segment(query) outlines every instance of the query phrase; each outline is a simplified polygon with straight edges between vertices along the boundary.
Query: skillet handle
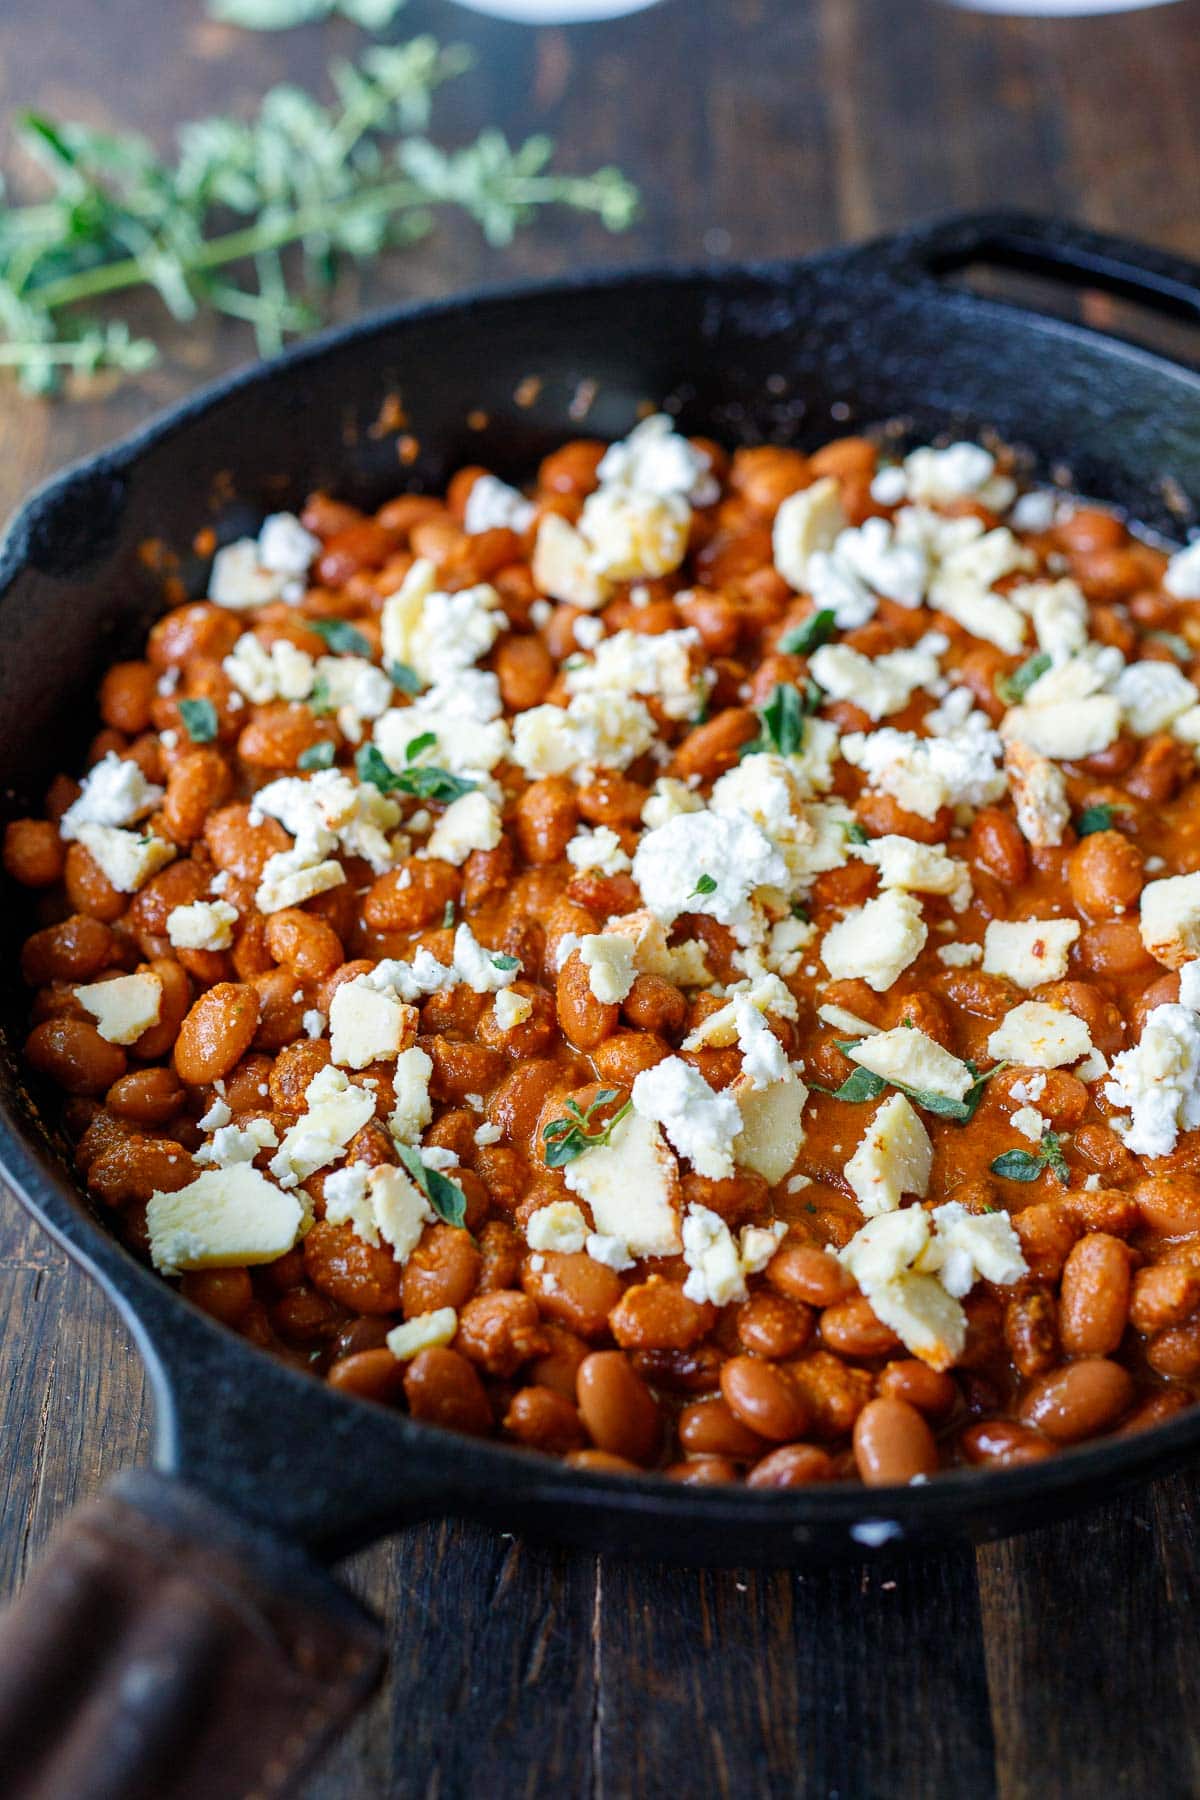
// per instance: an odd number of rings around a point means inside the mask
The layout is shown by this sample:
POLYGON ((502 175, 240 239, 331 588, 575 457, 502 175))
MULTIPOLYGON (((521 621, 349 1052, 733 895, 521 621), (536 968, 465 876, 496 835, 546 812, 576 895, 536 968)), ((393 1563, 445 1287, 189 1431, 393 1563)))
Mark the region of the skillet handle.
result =
POLYGON ((382 1629, 331 1577, 308 1558, 165 1476, 137 1469, 120 1476, 96 1499, 78 1508, 55 1535, 41 1564, 0 1621, 0 1763, 6 1800, 271 1800, 297 1791, 297 1785, 374 1689, 384 1664, 382 1629))
POLYGON ((936 278, 978 262, 1059 277, 1072 286, 1091 286, 1137 301, 1177 318, 1200 320, 1200 265, 1166 251, 1081 225, 1013 211, 999 210, 953 216, 903 233, 880 246, 893 270, 924 279, 936 278))

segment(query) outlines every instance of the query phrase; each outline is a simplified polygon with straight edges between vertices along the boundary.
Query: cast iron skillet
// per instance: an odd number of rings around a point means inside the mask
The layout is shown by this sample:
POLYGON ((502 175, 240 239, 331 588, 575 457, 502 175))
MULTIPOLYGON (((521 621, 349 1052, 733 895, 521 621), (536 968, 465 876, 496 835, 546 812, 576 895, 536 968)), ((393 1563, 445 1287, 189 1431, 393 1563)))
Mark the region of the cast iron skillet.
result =
MULTIPOLYGON (((943 284, 944 275, 979 261, 1056 275, 1068 284, 1117 292, 1179 317, 1200 320, 1200 267, 1065 224, 1012 215, 969 216, 795 264, 608 274, 412 307, 349 327, 203 391, 136 436, 58 476, 24 507, 0 553, 0 790, 27 807, 92 732, 96 678, 112 657, 134 652, 162 597, 138 547, 151 538, 181 548, 219 514, 229 531, 320 486, 371 507, 401 486, 437 490, 462 462, 480 462, 518 480, 564 436, 624 434, 645 399, 677 409, 686 428, 725 440, 815 443, 838 432, 902 418, 914 438, 991 429, 1026 449, 1042 476, 1067 463, 1076 489, 1127 507, 1145 526, 1178 538, 1192 522, 1185 496, 1200 495, 1200 374, 1126 342, 943 284), (395 437, 375 426, 386 397, 399 391, 419 456, 400 468, 395 437), (578 400, 595 392, 582 428, 578 400)), ((278 1363, 205 1317, 129 1255, 90 1213, 9 1049, 0 1071, 0 1160, 25 1206, 104 1286, 132 1330, 151 1376, 156 1404, 155 1466, 226 1515, 215 1534, 257 1527, 325 1562, 420 1517, 453 1512, 574 1545, 696 1563, 767 1564, 1018 1531, 1182 1462, 1200 1447, 1200 1409, 1141 1437, 1106 1442, 1009 1474, 951 1473, 915 1489, 873 1491, 849 1485, 789 1492, 690 1487, 573 1473, 553 1460, 412 1423, 405 1415, 350 1401, 278 1363)), ((22 1038, 24 1004, 10 943, 2 992, 14 1047, 22 1038)), ((164 1505, 143 1483, 122 1504, 164 1505)))

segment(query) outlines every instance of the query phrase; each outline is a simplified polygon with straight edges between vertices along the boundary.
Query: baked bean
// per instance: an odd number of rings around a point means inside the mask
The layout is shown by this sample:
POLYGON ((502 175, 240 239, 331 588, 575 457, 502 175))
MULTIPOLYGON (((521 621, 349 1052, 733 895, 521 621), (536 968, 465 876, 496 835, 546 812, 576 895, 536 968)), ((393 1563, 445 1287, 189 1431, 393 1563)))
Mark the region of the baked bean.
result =
POLYGON ((806 1486, 836 1478, 837 1470, 832 1458, 817 1446, 802 1444, 786 1444, 770 1452, 751 1469, 747 1477, 747 1485, 756 1488, 789 1488, 806 1486))
POLYGON ((541 638, 535 635, 519 636, 506 637, 497 648, 494 665, 504 706, 512 713, 524 711, 543 703, 555 677, 556 669, 549 651, 541 638))
POLYGON ((561 1456, 579 1448, 585 1443, 585 1434, 578 1410, 567 1396, 548 1386, 530 1385, 519 1390, 511 1402, 502 1422, 503 1429, 512 1437, 528 1447, 561 1456))
POLYGON ((40 986, 56 980, 76 983, 88 982, 117 959, 117 940, 107 924, 87 916, 77 914, 32 935, 25 941, 21 956, 21 974, 28 985, 40 986))
POLYGON ((323 1220, 314 1224, 302 1242, 306 1275, 314 1287, 349 1310, 369 1314, 392 1313, 400 1311, 402 1270, 388 1245, 372 1246, 359 1237, 349 1224, 332 1224, 323 1220))
POLYGON ((1020 1420, 1038 1429, 1055 1443, 1071 1444, 1110 1429, 1133 1402, 1133 1382, 1126 1370, 1116 1363, 1101 1358, 1084 1358, 1038 1379, 1026 1393, 1020 1405, 1020 1420))
POLYGON ((585 1449, 569 1453, 565 1459, 566 1465, 573 1470, 596 1474, 629 1476, 642 1473, 638 1465, 620 1456, 596 1449, 585 1449))
POLYGON ((596 999, 590 984, 590 972, 578 951, 573 951, 559 972, 556 990, 556 1004, 559 1026, 568 1041, 581 1050, 593 1049, 615 1030, 619 1014, 618 1005, 596 999))
POLYGON ((764 1179, 749 1169, 719 1180, 689 1172, 682 1177, 682 1194, 685 1207, 701 1206, 715 1213, 731 1226, 737 1226, 764 1210, 768 1191, 764 1179))
POLYGON ((1059 1329, 1063 1347, 1069 1355, 1103 1357, 1116 1350, 1122 1338, 1128 1315, 1131 1278, 1129 1254, 1121 1240, 1098 1231, 1082 1237, 1069 1252, 1062 1274, 1059 1309, 1059 1329))
POLYGON ((127 897, 111 883, 100 866, 81 842, 72 842, 67 847, 64 868, 64 887, 71 910, 108 923, 118 919, 126 909, 127 897))
POLYGON ((664 1478, 687 1485, 716 1485, 737 1481, 739 1473, 735 1464, 721 1457, 696 1457, 672 1464, 662 1471, 664 1478))
POLYGON ((156 670, 162 671, 172 667, 181 667, 201 657, 219 661, 232 650, 243 628, 236 615, 207 602, 199 602, 181 606, 164 615, 151 629, 147 645, 147 657, 156 670))
POLYGON ((1187 1410, 1191 1403, 1189 1394, 1179 1389, 1163 1389, 1149 1396, 1126 1417, 1116 1432, 1116 1436, 1129 1436, 1161 1424, 1187 1410))
POLYGON ((421 1040, 422 1046, 433 1061, 433 1073, 430 1080, 430 1093, 436 1099, 457 1104, 467 1101, 470 1095, 487 1093, 495 1086, 506 1066, 503 1054, 482 1044, 458 1042, 439 1035, 421 1040))
POLYGON ((866 1358, 892 1354, 899 1346, 899 1340, 893 1330, 878 1320, 866 1298, 860 1295, 853 1295, 823 1310, 820 1319, 820 1335, 827 1347, 838 1354, 853 1358, 866 1358))
POLYGON ((474 1435, 483 1435, 492 1429, 492 1412, 486 1393, 472 1364, 455 1350, 443 1347, 431 1347, 423 1350, 410 1362, 404 1376, 403 1387, 410 1414, 417 1419, 474 1435))
POLYGON ((266 923, 265 943, 273 958, 289 967, 302 982, 316 982, 331 974, 344 960, 342 945, 337 935, 326 922, 296 908, 285 908, 270 915, 266 923))
POLYGON ((302 754, 322 742, 336 742, 335 729, 331 722, 315 716, 309 707, 298 703, 278 702, 257 708, 254 718, 242 729, 237 741, 237 753, 243 762, 257 769, 273 771, 291 771, 297 769, 302 754))
POLYGON ((748 708, 730 707, 690 731, 677 748, 671 766, 671 772, 680 779, 710 782, 736 765, 741 748, 759 733, 758 716, 748 708))
POLYGON ((663 977, 651 974, 638 974, 620 1006, 626 1018, 634 1027, 666 1037, 677 1036, 682 1029, 687 1015, 687 1001, 682 991, 663 977))
POLYGON ((209 813, 228 799, 232 790, 232 776, 228 764, 216 749, 200 747, 180 757, 170 768, 162 808, 162 819, 168 833, 179 844, 189 844, 202 836, 209 813))
POLYGON ((1132 1195, 1144 1224, 1151 1230, 1167 1237, 1180 1237, 1200 1234, 1200 1178, 1182 1175, 1173 1177, 1153 1177, 1137 1182, 1132 1195))
POLYGON ((168 957, 153 957, 145 966, 145 971, 157 976, 160 985, 159 1022, 143 1033, 132 1048, 132 1053, 144 1061, 168 1055, 191 1004, 192 987, 187 975, 180 965, 168 957))
POLYGON ((855 1284, 845 1267, 830 1253, 815 1246, 797 1243, 785 1243, 767 1265, 766 1278, 783 1295, 820 1309, 829 1308, 854 1294, 855 1284))
POLYGON ((1136 1330, 1146 1335, 1152 1335, 1190 1319, 1200 1308, 1200 1263, 1183 1262, 1154 1264, 1138 1270, 1132 1281, 1130 1320, 1136 1330))
POLYGON ((1060 1356, 1057 1310, 1053 1297, 1041 1288, 1009 1300, 1005 1310, 1004 1323, 1005 1340, 1014 1363, 1020 1374, 1028 1380, 1045 1373, 1058 1363, 1060 1356))
POLYGON ((756 446, 738 448, 733 455, 729 478, 731 486, 755 512, 772 517, 786 497, 810 484, 813 478, 809 459, 797 451, 774 446, 756 446))
POLYGON ((1145 880, 1142 853, 1119 831, 1105 830, 1086 835, 1072 852, 1068 864, 1068 880, 1072 898, 1082 917, 1090 921, 1121 916, 1136 904, 1145 880))
POLYGON ((23 886, 37 888, 52 886, 63 874, 66 851, 55 825, 48 820, 20 819, 11 822, 5 827, 3 843, 3 867, 10 877, 23 886))
POLYGON ((540 1267, 533 1267, 533 1259, 527 1258, 522 1270, 521 1281, 524 1291, 536 1300, 543 1315, 566 1326, 583 1338, 592 1341, 605 1334, 609 1314, 621 1297, 621 1282, 614 1271, 583 1253, 541 1252, 540 1267))
POLYGON ((515 1291, 502 1291, 476 1297, 466 1302, 460 1311, 458 1336, 455 1341, 459 1351, 493 1376, 511 1377, 523 1363, 545 1351, 548 1343, 540 1328, 537 1304, 526 1293, 515 1291))
POLYGON ((190 1184, 197 1174, 191 1158, 173 1139, 156 1139, 134 1134, 110 1146, 90 1164, 88 1171, 88 1189, 108 1206, 117 1207, 147 1203, 155 1192, 174 1192, 190 1184))
POLYGON ((661 1439, 662 1424, 657 1403, 622 1351, 597 1351, 586 1356, 577 1373, 577 1398, 580 1415, 595 1447, 641 1466, 653 1462, 661 1439))
POLYGON ((532 782, 518 798, 514 816, 514 826, 520 853, 526 862, 537 865, 558 862, 565 854, 566 846, 574 834, 579 816, 572 785, 563 778, 555 776, 532 782))
POLYGON ((965 1459, 973 1465, 991 1465, 1008 1468, 1021 1467, 1046 1460, 1052 1453, 1052 1445, 1035 1431, 1012 1420, 994 1419, 972 1424, 962 1432, 959 1441, 965 1459))
POLYGON ((871 1396, 873 1379, 869 1371, 850 1366, 829 1351, 817 1350, 808 1353, 801 1359, 787 1364, 788 1373, 811 1412, 810 1434, 822 1440, 832 1440, 844 1437, 851 1431, 854 1421, 871 1396))
POLYGON ((105 1104, 111 1111, 140 1125, 163 1125, 178 1111, 184 1100, 184 1090, 172 1070, 160 1066, 130 1072, 116 1081, 105 1096, 105 1104))
POLYGON ((276 820, 255 815, 261 822, 251 823, 251 807, 241 803, 234 803, 211 814, 205 824, 204 840, 215 865, 240 880, 256 885, 260 882, 265 864, 270 858, 291 848, 291 840, 276 820))
POLYGON ((364 1349, 331 1362, 326 1378, 329 1384, 338 1391, 380 1404, 391 1405, 398 1403, 403 1394, 406 1369, 386 1348, 364 1349))
MULTIPOLYGON (((1094 1045, 1109 1056, 1120 1050, 1125 1043, 1125 1029, 1120 1010, 1091 984, 1070 980, 1045 985, 1038 996, 1044 1003, 1064 1008, 1086 1023, 1094 1045)), ((1048 1078, 1062 1071, 1046 1071, 1048 1078)))
POLYGON ((247 985, 257 997, 259 1011, 258 1024, 252 1041, 257 1049, 268 1051, 278 1050, 299 1036, 303 1029, 303 1016, 308 1004, 303 989, 298 986, 298 976, 289 968, 278 968, 253 976, 247 985))
POLYGON ((1168 1379, 1189 1380, 1200 1373, 1200 1319, 1194 1316, 1179 1324, 1166 1328, 1154 1336, 1147 1345, 1146 1358, 1149 1367, 1158 1374, 1168 1379))
POLYGON ((951 1375, 933 1369, 916 1359, 903 1359, 889 1364, 877 1377, 876 1390, 881 1398, 903 1401, 927 1417, 940 1419, 953 1410, 958 1398, 957 1389, 951 1375))
POLYGON ((399 867, 377 878, 365 896, 362 911, 367 924, 380 931, 417 931, 442 919, 448 905, 457 905, 462 880, 454 866, 434 858, 406 858, 399 867))
POLYGON ((259 996, 254 989, 243 984, 219 983, 196 1001, 180 1026, 173 1059, 176 1073, 192 1087, 210 1083, 226 1075, 248 1049, 258 1027, 260 1012, 259 996))
POLYGON ((774 1442, 785 1442, 802 1436, 810 1424, 810 1412, 800 1391, 784 1369, 747 1355, 736 1355, 723 1364, 720 1379, 722 1396, 736 1419, 760 1436, 774 1442))
POLYGON ((868 1402, 856 1419, 853 1431, 853 1450, 859 1475, 867 1486, 903 1485, 935 1472, 938 1464, 937 1447, 925 1419, 915 1407, 903 1399, 879 1398, 868 1402))
POLYGON ((607 1084, 630 1089, 641 1070, 654 1066, 672 1053, 670 1044, 655 1034, 639 1030, 615 1033, 593 1048, 590 1054, 596 1073, 607 1084))
POLYGON ((481 1254, 466 1231, 443 1223, 429 1226, 403 1267, 400 1292, 404 1317, 408 1319, 449 1306, 461 1312, 476 1289, 482 1266, 481 1254))
POLYGON ((76 1095, 103 1094, 125 1073, 126 1057, 121 1047, 107 1042, 90 1022, 64 1017, 47 1021, 35 1027, 26 1040, 24 1053, 31 1066, 68 1093, 76 1095))
POLYGON ((792 1356, 810 1341, 814 1328, 814 1315, 809 1307, 769 1290, 761 1290, 750 1297, 739 1309, 737 1319, 738 1340, 746 1351, 770 1360, 792 1356))
POLYGON ((490 898, 505 891, 511 881, 514 859, 513 847, 510 839, 505 837, 491 850, 474 850, 463 865, 462 903, 468 914, 480 907, 490 898))
POLYGON ((1029 867, 1028 851, 1024 840, 1012 818, 994 808, 982 808, 976 815, 969 830, 967 842, 970 861, 985 869, 1008 887, 1017 888, 1026 880, 1029 867))
POLYGON ((699 1303, 688 1298, 680 1285, 652 1275, 644 1282, 628 1287, 609 1316, 609 1327, 620 1348, 632 1350, 685 1349, 702 1339, 712 1327, 715 1319, 714 1309, 708 1303, 699 1303))
POLYGON ((1112 978, 1122 978, 1143 972, 1156 966, 1143 945, 1137 919, 1112 919, 1085 927, 1079 939, 1079 950, 1082 962, 1092 973, 1112 978))
POLYGON ((766 1439, 732 1412, 724 1399, 715 1396, 691 1403, 681 1409, 677 1427, 680 1444, 691 1455, 714 1455, 736 1461, 745 1461, 757 1458, 766 1447, 766 1439))
POLYGON ((632 1360, 639 1373, 656 1388, 679 1393, 708 1393, 718 1385, 722 1353, 715 1343, 709 1341, 684 1350, 650 1350, 631 1353, 632 1360))
POLYGON ((217 1268, 183 1273, 179 1289, 184 1297, 224 1324, 236 1325, 249 1309, 253 1300, 253 1287, 247 1270, 236 1268, 217 1268))

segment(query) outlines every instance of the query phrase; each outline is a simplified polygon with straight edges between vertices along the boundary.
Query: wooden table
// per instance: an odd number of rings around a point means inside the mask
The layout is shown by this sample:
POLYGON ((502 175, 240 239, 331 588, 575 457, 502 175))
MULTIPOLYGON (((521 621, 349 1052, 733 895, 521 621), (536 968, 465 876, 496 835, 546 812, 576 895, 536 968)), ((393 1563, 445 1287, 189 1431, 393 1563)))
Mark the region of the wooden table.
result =
MULTIPOLYGON (((1166 1800, 1200 1790, 1200 1551, 1196 1480, 1180 1476, 1067 1525, 973 1553, 958 1549, 897 1567, 767 1575, 659 1570, 545 1551, 454 1523, 429 1525, 355 1559, 350 1580, 391 1621, 392 1665, 384 1693, 311 1787, 314 1799, 434 1795, 801 1795, 855 1797, 1138 1794, 1166 1800)), ((342 308, 603 261, 797 253, 951 208, 1000 202, 1074 214, 1200 256, 1200 0, 1127 16, 1059 24, 968 15, 922 0, 680 0, 614 25, 527 33, 430 0, 413 0, 401 23, 473 43, 479 67, 439 103, 448 136, 468 137, 484 122, 554 133, 570 166, 618 161, 644 186, 644 219, 623 239, 575 218, 548 219, 507 254, 485 252, 471 228, 454 224, 382 277, 347 287, 342 308)), ((149 1404, 138 1359, 110 1309, 8 1200, 0 1196, 0 1585, 16 1585, 60 1515, 117 1469, 147 1456, 149 1404)), ((165 141, 174 120, 247 106, 274 79, 318 81, 330 54, 354 54, 362 38, 342 25, 256 38, 205 22, 200 0, 61 0, 57 8, 9 7, 0 21, 0 89, 6 114, 32 103, 104 123, 134 124, 165 141)), ((238 329, 171 331, 171 361, 136 386, 70 406, 0 398, 0 496, 7 511, 38 479, 249 352, 238 329)))

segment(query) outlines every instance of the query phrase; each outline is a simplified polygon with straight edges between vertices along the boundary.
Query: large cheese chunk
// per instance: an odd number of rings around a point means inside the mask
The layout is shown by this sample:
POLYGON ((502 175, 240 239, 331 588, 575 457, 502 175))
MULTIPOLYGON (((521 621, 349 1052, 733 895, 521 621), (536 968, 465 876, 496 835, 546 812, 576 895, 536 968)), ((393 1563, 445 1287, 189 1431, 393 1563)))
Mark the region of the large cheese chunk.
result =
POLYGON ((460 867, 473 851, 492 851, 502 838, 502 822, 499 810, 491 798, 483 792, 476 790, 453 801, 438 821, 427 843, 426 852, 430 856, 460 867))
POLYGON ((151 971, 118 977, 74 989, 76 998, 95 1020, 98 1034, 112 1044, 131 1045, 148 1029, 159 1022, 163 987, 160 977, 151 971))
POLYGON ((1005 764, 1019 828, 1028 842, 1036 847, 1052 847, 1060 844, 1070 819, 1070 807, 1065 778, 1059 766, 1015 739, 1010 739, 1005 745, 1005 764))
POLYGON ((729 1090, 741 1114, 741 1129, 733 1143, 733 1157, 738 1166, 748 1168, 761 1175, 771 1186, 775 1186, 790 1173, 805 1137, 803 1114, 808 1095, 807 1088, 794 1069, 790 1068, 786 1076, 765 1086, 755 1086, 752 1076, 744 1074, 736 1079, 729 1090))
POLYGON ((1087 1024, 1068 1011, 1038 1002, 1024 1002, 1011 1010, 988 1040, 988 1051, 993 1058, 1027 1067, 1050 1068, 1075 1063, 1093 1048, 1087 1024))
POLYGON ((635 944, 621 934, 588 934, 582 938, 579 949, 580 958, 587 970, 590 991, 595 998, 605 1004, 618 1004, 626 998, 632 988, 636 975, 635 944))
POLYGON ((588 1149, 563 1168, 566 1185, 590 1206, 598 1235, 618 1240, 634 1257, 678 1254, 682 1245, 679 1220, 681 1202, 678 1166, 654 1121, 633 1110, 615 1127, 607 1144, 588 1149))
POLYGON ((295 1245, 304 1214, 296 1196, 283 1192, 248 1162, 238 1162, 226 1167, 206 1170, 189 1185, 173 1193, 154 1192, 147 1206, 146 1216, 152 1262, 163 1274, 217 1267, 238 1267, 273 1262, 295 1245))
POLYGON ((991 920, 985 930, 983 971, 1007 978, 1023 989, 1033 989, 1044 983, 1061 980, 1067 975, 1069 948, 1079 937, 1081 927, 1076 919, 1029 919, 1017 921, 991 920))
POLYGON ((370 975, 362 975, 340 984, 334 992, 329 1009, 330 1044, 333 1063, 360 1071, 376 1061, 393 1059, 415 1042, 418 1020, 417 1007, 400 1001, 393 991, 374 986, 370 975))
POLYGON ((589 544, 574 527, 559 515, 551 513, 543 517, 539 526, 531 567, 534 584, 542 594, 585 611, 594 611, 605 604, 612 592, 612 584, 591 564, 589 544))
POLYGON ((834 476, 824 476, 804 489, 785 498, 776 513, 773 529, 773 560, 778 573, 797 591, 809 591, 809 558, 819 552, 829 552, 849 522, 841 505, 840 484, 834 476))
POLYGON ((456 1308, 446 1306, 416 1315, 390 1330, 385 1340, 388 1349, 396 1360, 403 1362, 411 1360, 425 1349, 449 1345, 457 1333, 458 1321, 456 1308))
POLYGON ((928 935, 920 902, 910 893, 897 889, 890 889, 851 912, 827 931, 821 945, 821 958, 833 979, 863 979, 877 992, 885 992, 922 951, 928 935))
POLYGON ((613 485, 595 490, 585 501, 577 529, 588 545, 590 567, 606 581, 628 581, 665 576, 678 568, 686 555, 692 513, 688 502, 678 494, 657 495, 613 485))
POLYGON ((175 948, 222 951, 232 947, 233 929, 239 916, 236 908, 226 901, 218 899, 214 901, 198 901, 174 907, 167 919, 167 934, 170 942, 175 948))
POLYGON ((319 1070, 305 1090, 306 1111, 287 1131, 269 1170, 283 1187, 293 1187, 326 1166, 340 1159, 354 1135, 375 1115, 375 1092, 350 1082, 341 1070, 331 1065, 319 1070))
POLYGON ((1177 969, 1200 955, 1200 872, 1151 881, 1142 891, 1140 905, 1140 930, 1143 944, 1150 955, 1170 968, 1177 969))
POLYGON ((1047 704, 1024 704, 1009 709, 1001 723, 1000 732, 1006 742, 1017 740, 1037 754, 1055 760, 1080 761, 1107 748, 1118 737, 1121 721, 1121 705, 1112 695, 1094 694, 1085 697, 1047 704))
POLYGON ((176 847, 157 836, 147 835, 106 825, 84 823, 77 828, 76 836, 93 858, 112 887, 122 893, 135 893, 157 872, 176 857, 176 847))
POLYGON ((851 1060, 888 1081, 917 1092, 932 1093, 947 1099, 962 1100, 972 1086, 974 1078, 966 1064, 920 1030, 902 1026, 868 1036, 847 1052, 851 1060))
POLYGON ((331 1173, 324 1181, 325 1219, 332 1223, 349 1223, 357 1235, 374 1248, 386 1243, 398 1263, 405 1263, 422 1236, 425 1226, 437 1218, 422 1191, 404 1170, 391 1164, 372 1167, 356 1164, 331 1173))
POLYGON ((845 1166, 845 1174, 866 1217, 897 1209, 904 1194, 926 1196, 932 1165, 932 1145, 925 1127, 904 1095, 893 1094, 880 1105, 854 1155, 845 1166))

